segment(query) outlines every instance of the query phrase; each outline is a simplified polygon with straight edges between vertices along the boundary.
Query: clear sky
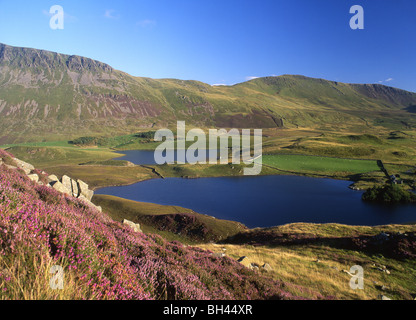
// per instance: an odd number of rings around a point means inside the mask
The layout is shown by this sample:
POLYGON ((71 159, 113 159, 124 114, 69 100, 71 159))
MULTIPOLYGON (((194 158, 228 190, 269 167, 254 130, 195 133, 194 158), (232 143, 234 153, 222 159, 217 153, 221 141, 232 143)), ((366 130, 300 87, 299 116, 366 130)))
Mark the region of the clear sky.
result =
POLYGON ((36 48, 89 57, 109 64, 115 68, 136 76, 156 78, 171 78, 199 80, 211 84, 234 84, 255 77, 286 74, 298 74, 343 82, 358 83, 380 83, 416 92, 416 0, 198 0, 66 1, 62 0, 40 1, 0 0, 0 42, 11 45, 36 48), (52 30, 49 26, 50 15, 49 10, 52 5, 61 5, 65 12, 64 30, 52 30), (364 30, 352 30, 348 23, 352 16, 349 12, 352 5, 361 5, 364 9, 364 30))

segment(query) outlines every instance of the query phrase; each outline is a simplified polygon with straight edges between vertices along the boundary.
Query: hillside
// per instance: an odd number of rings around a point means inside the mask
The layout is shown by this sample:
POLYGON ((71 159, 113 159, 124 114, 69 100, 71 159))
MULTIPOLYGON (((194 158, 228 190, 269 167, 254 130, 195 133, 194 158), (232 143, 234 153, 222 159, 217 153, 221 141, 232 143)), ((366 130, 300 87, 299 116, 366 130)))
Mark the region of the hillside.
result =
POLYGON ((349 130, 368 128, 408 129, 416 126, 416 115, 414 111, 416 103, 416 93, 376 84, 372 85, 349 84, 291 75, 261 78, 232 86, 212 86, 196 81, 185 81, 173 79, 154 79, 134 77, 114 69, 106 64, 86 58, 27 48, 19 48, 0 44, 0 144, 19 142, 66 140, 85 135, 111 135, 131 133, 144 128, 174 126, 177 120, 184 120, 191 124, 203 127, 274 128, 305 128, 349 130))
POLYGON ((48 186, 48 175, 40 170, 21 167, 21 161, 0 148, 0 299, 219 299, 382 299, 413 299, 416 295, 415 279, 416 225, 395 225, 372 227, 299 223, 270 228, 247 229, 234 222, 219 220, 198 214, 189 209, 140 203, 107 196, 94 197, 93 202, 103 207, 98 207, 81 197, 76 198, 48 186), (365 268, 365 290, 353 290, 347 286, 350 279, 349 268, 358 264, 365 268), (64 289, 56 291, 49 288, 51 267, 62 266, 64 271, 64 289), (141 222, 142 231, 121 223, 126 218, 141 222), (182 243, 193 243, 192 247, 182 243), (209 239, 219 241, 215 244, 209 239))
MULTIPOLYGON (((290 299, 299 298, 286 291, 292 284, 275 281, 265 275, 254 272, 231 258, 217 256, 212 252, 186 246, 178 242, 168 242, 159 236, 137 232, 128 226, 112 220, 106 215, 84 201, 57 191, 40 182, 32 181, 21 169, 12 169, 16 164, 10 154, 0 150, 1 163, 0 168, 0 299, 131 299, 135 300, 148 299, 202 299, 290 299), (56 264, 64 269, 64 290, 54 290, 49 286, 51 277, 50 270, 56 264)), ((319 293, 315 293, 316 297, 323 298, 319 293)))
POLYGON ((198 247, 214 251, 224 250, 229 257, 237 258, 245 255, 252 266, 261 266, 266 263, 270 266, 269 275, 281 281, 291 282, 314 291, 319 291, 322 295, 344 300, 356 299, 365 300, 391 299, 396 300, 414 300, 416 296, 416 249, 416 225, 391 225, 371 227, 367 226, 352 226, 336 224, 322 224, 294 223, 277 227, 253 229, 243 232, 217 244, 202 244, 198 247), (347 283, 351 280, 350 267, 358 265, 364 268, 364 290, 352 290, 347 283))

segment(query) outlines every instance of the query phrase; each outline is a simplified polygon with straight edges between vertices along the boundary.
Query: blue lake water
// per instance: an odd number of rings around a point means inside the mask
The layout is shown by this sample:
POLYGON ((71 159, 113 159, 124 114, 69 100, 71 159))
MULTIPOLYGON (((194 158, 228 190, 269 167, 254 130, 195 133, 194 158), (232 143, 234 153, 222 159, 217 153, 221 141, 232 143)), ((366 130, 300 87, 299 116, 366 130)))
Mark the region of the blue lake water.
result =
MULTIPOLYGON (((126 160, 138 165, 153 165, 157 164, 154 158, 154 151, 146 150, 129 150, 120 152, 118 152, 125 155, 116 159, 118 160, 126 160)), ((206 150, 205 158, 207 162, 211 159, 219 162, 219 152, 213 156, 210 155, 210 150, 206 150)), ((172 152, 176 162, 178 150, 172 150, 168 152, 172 152)), ((196 152, 195 156, 198 156, 198 152, 196 152)))
POLYGON ((353 225, 379 225, 412 222, 416 222, 416 205, 383 205, 363 202, 361 198, 362 192, 348 189, 349 181, 292 176, 246 176, 244 177, 232 177, 187 179, 177 178, 157 179, 140 182, 130 186, 110 187, 97 190, 96 194, 108 194, 132 200, 167 205, 176 205, 191 209, 197 212, 213 216, 217 218, 238 221, 251 228, 256 227, 267 227, 296 222, 327 223, 337 223, 353 225))
POLYGON ((128 151, 117 152, 125 155, 115 159, 116 160, 126 160, 138 165, 155 165, 156 163, 154 159, 154 151, 144 150, 126 150, 128 151))

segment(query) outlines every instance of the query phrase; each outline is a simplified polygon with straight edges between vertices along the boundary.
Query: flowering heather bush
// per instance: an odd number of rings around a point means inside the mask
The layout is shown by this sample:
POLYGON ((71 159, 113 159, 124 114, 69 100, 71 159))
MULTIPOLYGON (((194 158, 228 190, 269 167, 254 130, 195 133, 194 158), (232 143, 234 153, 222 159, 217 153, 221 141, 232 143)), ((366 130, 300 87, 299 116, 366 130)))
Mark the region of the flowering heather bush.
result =
POLYGON ((351 248, 365 252, 376 253, 380 253, 387 257, 389 257, 400 260, 401 259, 416 259, 416 232, 409 232, 405 234, 398 233, 394 233, 386 234, 386 239, 381 239, 380 235, 372 236, 368 236, 356 237, 352 239, 351 244, 351 248))
POLYGON ((9 153, 2 149, 0 149, 0 159, 7 165, 17 166, 16 165, 16 164, 14 160, 13 161, 14 156, 10 153, 9 153))
POLYGON ((36 169, 35 169, 33 170, 32 170, 31 174, 37 174, 39 178, 39 182, 40 182, 45 185, 49 184, 48 183, 48 174, 40 170, 36 169))
POLYGON ((138 217, 138 221, 141 223, 153 226, 155 228, 162 231, 168 231, 174 233, 179 233, 186 236, 191 239, 199 240, 203 239, 206 241, 210 241, 217 240, 217 238, 211 230, 202 222, 195 216, 187 213, 176 213, 178 214, 150 215, 138 217))
POLYGON ((210 253, 198 248, 185 247, 180 242, 167 242, 159 236, 137 233, 128 227, 112 220, 107 216, 79 200, 60 193, 49 187, 36 184, 17 171, 0 166, 0 299, 191 299, 289 299, 294 297, 282 289, 284 285, 252 271, 229 258, 217 258, 210 253), (53 290, 49 288, 50 269, 54 264, 64 267, 64 290, 53 290))

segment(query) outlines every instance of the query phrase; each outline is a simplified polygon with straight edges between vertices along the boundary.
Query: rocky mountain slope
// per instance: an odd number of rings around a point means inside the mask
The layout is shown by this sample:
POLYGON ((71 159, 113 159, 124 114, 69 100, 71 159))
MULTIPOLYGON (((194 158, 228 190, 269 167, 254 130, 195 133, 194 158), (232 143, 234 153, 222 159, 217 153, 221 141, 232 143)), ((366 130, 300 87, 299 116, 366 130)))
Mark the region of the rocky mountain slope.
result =
POLYGON ((86 58, 33 49, 12 47, 0 43, 0 143, 21 142, 45 139, 69 139, 84 135, 130 133, 142 128, 172 126, 176 124, 176 120, 184 120, 191 124, 206 127, 272 128, 277 127, 333 127, 341 124, 353 127, 382 126, 401 128, 408 128, 416 125, 414 109, 416 102, 416 93, 379 85, 368 85, 348 84, 318 79, 289 75, 256 79, 232 86, 211 86, 201 82, 170 79, 154 79, 134 77, 114 69, 106 64, 86 58))

